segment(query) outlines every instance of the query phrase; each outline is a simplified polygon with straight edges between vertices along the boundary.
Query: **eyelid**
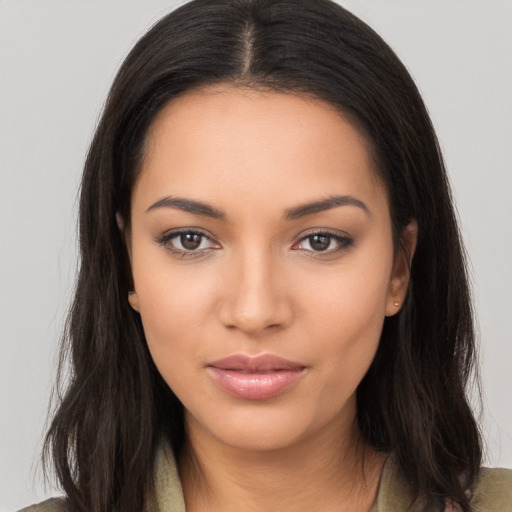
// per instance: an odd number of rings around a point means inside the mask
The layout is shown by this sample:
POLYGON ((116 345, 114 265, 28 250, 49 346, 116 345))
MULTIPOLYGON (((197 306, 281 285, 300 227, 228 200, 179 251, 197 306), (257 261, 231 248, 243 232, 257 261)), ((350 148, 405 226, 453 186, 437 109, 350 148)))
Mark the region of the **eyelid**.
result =
POLYGON ((214 238, 202 229, 194 227, 188 227, 184 228, 179 228, 170 230, 155 238, 156 242, 170 252, 181 257, 199 257, 204 255, 212 250, 216 250, 220 245, 214 239, 214 238), (178 249, 171 246, 170 241, 184 234, 196 234, 212 242, 212 243, 218 247, 193 250, 178 249))
POLYGON ((325 257, 332 255, 341 251, 352 245, 354 241, 352 236, 345 232, 341 231, 324 228, 314 228, 304 233, 301 233, 299 240, 294 245, 294 247, 311 237, 317 235, 323 235, 335 240, 339 245, 337 248, 323 251, 318 251, 303 249, 294 249, 306 252, 315 257, 325 257))

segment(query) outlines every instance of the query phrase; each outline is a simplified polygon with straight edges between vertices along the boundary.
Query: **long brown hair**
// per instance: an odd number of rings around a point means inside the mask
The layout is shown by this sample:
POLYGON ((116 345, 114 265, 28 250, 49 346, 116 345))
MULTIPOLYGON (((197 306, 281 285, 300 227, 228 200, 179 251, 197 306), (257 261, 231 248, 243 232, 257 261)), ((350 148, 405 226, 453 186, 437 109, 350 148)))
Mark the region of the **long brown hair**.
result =
POLYGON ((358 422, 365 440, 380 451, 394 451, 416 494, 429 507, 438 507, 447 498, 467 512, 471 509, 465 491, 474 483, 481 461, 481 446, 478 428, 465 395, 474 364, 473 320, 464 257, 442 156, 429 116, 412 78, 391 49, 370 27, 331 0, 193 0, 164 17, 136 44, 117 74, 87 156, 81 187, 79 220, 80 270, 61 351, 61 369, 70 367, 69 382, 61 397, 46 439, 44 454, 52 459, 71 510, 102 512, 142 510, 152 492, 151 475, 158 440, 166 435, 177 454, 184 443, 183 407, 159 374, 149 354, 139 316, 128 306, 127 297, 131 284, 126 248, 115 219, 118 212, 129 223, 131 189, 139 168, 145 136, 154 117, 166 103, 186 91, 204 85, 221 82, 311 94, 332 104, 356 123, 372 147, 379 172, 388 188, 396 244, 400 243, 400 233, 413 217, 419 224, 419 238, 411 273, 411 285, 401 313, 385 320, 379 348, 373 364, 357 390, 358 422))

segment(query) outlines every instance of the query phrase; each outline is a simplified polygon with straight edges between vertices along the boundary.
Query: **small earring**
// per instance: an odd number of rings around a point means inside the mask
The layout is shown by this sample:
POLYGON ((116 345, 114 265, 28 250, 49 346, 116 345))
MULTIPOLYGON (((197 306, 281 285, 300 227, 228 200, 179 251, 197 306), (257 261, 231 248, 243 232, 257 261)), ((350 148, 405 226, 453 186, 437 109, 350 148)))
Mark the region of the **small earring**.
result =
POLYGON ((394 302, 394 306, 397 307, 399 307, 400 303, 399 305, 399 302, 394 302))

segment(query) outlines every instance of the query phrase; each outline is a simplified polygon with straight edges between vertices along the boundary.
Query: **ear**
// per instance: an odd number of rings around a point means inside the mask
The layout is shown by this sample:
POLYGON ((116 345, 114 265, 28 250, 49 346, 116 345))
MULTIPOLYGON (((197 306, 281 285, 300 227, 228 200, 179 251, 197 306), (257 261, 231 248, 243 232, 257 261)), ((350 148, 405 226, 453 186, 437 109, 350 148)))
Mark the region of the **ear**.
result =
POLYGON ((127 227, 124 218, 118 211, 115 215, 117 225, 120 232, 121 236, 124 240, 131 265, 131 232, 129 227, 127 227))
POLYGON ((137 293, 134 291, 130 291, 128 295, 128 300, 130 304, 130 305, 135 311, 140 313, 139 305, 139 301, 137 293))
MULTIPOLYGON (((125 242, 128 255, 128 264, 131 268, 131 261, 132 257, 131 250, 131 234, 129 229, 125 229, 125 224, 124 219, 118 211, 116 214, 116 222, 122 236, 125 242)), ((138 296, 135 290, 129 292, 128 296, 128 300, 131 306, 135 311, 139 312, 139 303, 138 296)), ((131 287, 133 287, 133 278, 130 279, 132 283, 131 287)))
POLYGON ((417 243, 418 233, 418 227, 416 219, 412 219, 410 223, 403 229, 400 247, 396 251, 394 264, 389 286, 386 310, 386 316, 392 316, 400 311, 406 296, 410 278, 410 269, 417 243))
POLYGON ((124 235, 124 226, 125 228, 124 220, 120 213, 118 211, 115 216, 117 225, 122 235, 123 233, 124 235))

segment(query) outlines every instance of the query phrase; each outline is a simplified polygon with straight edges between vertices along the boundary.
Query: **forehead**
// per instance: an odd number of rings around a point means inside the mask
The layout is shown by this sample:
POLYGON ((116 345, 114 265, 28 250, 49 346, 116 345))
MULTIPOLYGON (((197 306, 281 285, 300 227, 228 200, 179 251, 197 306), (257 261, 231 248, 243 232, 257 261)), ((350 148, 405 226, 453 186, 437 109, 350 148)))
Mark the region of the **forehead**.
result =
POLYGON ((246 199, 252 190, 267 188, 275 198, 286 198, 292 191, 294 202, 333 192, 334 187, 340 193, 353 193, 371 189, 382 195, 384 191, 372 160, 370 147, 366 139, 354 125, 332 105, 319 99, 298 95, 231 87, 227 85, 194 90, 170 101, 156 117, 148 133, 143 163, 138 181, 162 195, 175 192, 171 188, 178 188, 177 192, 209 197, 219 195, 222 190, 232 194, 243 193, 246 199))
MULTIPOLYGON (((370 146, 367 140, 351 121, 332 104, 318 98, 296 92, 279 92, 226 84, 209 86, 191 90, 170 101, 156 116, 147 135, 148 150, 154 149, 163 137, 168 141, 171 132, 187 134, 194 131, 197 137, 207 135, 203 142, 213 141, 218 144, 223 135, 237 135, 233 142, 239 143, 242 135, 252 136, 254 142, 267 143, 271 140, 281 143, 287 142, 297 146, 305 142, 317 142, 340 144, 339 136, 357 141, 359 146, 364 146, 364 158, 370 152, 370 146), (242 124, 245 129, 243 134, 236 131, 242 124), (219 139, 214 140, 214 135, 218 135, 219 139)), ((223 145, 229 144, 226 139, 223 145)))

